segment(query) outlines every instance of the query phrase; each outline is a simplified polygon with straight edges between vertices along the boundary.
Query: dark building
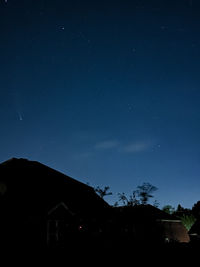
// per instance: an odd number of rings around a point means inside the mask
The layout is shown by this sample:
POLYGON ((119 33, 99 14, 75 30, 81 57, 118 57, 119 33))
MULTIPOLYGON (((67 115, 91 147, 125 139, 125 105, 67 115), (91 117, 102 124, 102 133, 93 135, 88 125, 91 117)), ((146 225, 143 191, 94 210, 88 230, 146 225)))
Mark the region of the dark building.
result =
POLYGON ((120 233, 122 237, 129 240, 137 246, 138 243, 148 245, 165 243, 177 241, 178 242, 189 242, 189 236, 186 229, 183 225, 180 219, 175 216, 169 214, 151 205, 137 205, 133 206, 127 206, 114 208, 117 227, 116 227, 120 233))
POLYGON ((126 244, 125 248, 134 245, 143 244, 162 243, 174 240, 181 242, 189 242, 189 237, 187 231, 179 219, 160 210, 150 205, 139 205, 132 207, 112 207, 96 194, 93 188, 38 162, 14 158, 0 164, 0 210, 1 214, 0 229, 1 242, 6 249, 20 248, 30 250, 42 248, 86 248, 88 244, 90 248, 100 248, 113 249, 113 251, 120 248, 120 244, 126 244))
POLYGON ((0 164, 0 194, 1 218, 1 237, 1 242, 10 247, 15 246, 34 246, 38 247, 67 245, 71 242, 83 237, 85 233, 96 232, 101 231, 103 218, 109 206, 105 201, 96 194, 93 188, 59 172, 40 163, 23 159, 18 159, 14 158, 0 164))

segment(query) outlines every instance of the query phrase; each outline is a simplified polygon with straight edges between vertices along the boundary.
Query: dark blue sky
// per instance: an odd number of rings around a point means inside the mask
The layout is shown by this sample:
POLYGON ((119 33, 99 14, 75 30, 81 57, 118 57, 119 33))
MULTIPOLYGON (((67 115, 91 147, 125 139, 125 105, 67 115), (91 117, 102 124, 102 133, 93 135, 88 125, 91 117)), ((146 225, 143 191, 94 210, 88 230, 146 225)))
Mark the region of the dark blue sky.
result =
POLYGON ((200 103, 200 4, 198 0, 113 1, 49 0, 0 0, 0 74, 0 118, 1 122, 0 155, 1 162, 13 157, 22 157, 41 162, 92 186, 110 186, 113 196, 106 198, 109 203, 116 201, 118 192, 124 192, 128 195, 139 185, 146 181, 159 188, 155 195, 161 207, 168 204, 176 207, 179 203, 185 207, 190 207, 200 199, 200 103))

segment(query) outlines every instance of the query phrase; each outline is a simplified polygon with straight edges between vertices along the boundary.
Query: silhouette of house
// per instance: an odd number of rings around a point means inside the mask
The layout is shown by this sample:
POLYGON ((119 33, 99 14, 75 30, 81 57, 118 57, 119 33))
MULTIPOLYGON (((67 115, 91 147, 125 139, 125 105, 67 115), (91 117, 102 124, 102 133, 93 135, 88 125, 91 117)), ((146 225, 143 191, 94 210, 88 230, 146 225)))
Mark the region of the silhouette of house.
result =
POLYGON ((181 222, 181 220, 176 217, 165 212, 151 205, 136 205, 132 207, 124 206, 126 207, 119 207, 115 208, 117 215, 116 215, 118 227, 120 229, 121 235, 127 236, 136 242, 143 243, 160 243, 173 241, 184 242, 189 242, 189 236, 186 229, 181 222))
POLYGON ((38 162, 14 158, 0 164, 0 203, 2 216, 0 232, 4 238, 2 242, 6 243, 10 246, 16 246, 21 245, 43 247, 47 244, 52 245, 63 244, 66 236, 68 234, 66 240, 69 241, 73 232, 73 237, 81 235, 86 230, 90 233, 90 225, 93 230, 95 224, 97 233, 102 226, 101 226, 105 211, 110 207, 105 201, 96 194, 93 188, 59 172, 38 162))
POLYGON ((1 243, 6 247, 20 247, 30 249, 34 248, 55 247, 67 247, 80 246, 84 247, 85 244, 96 244, 114 249, 118 246, 120 240, 127 244, 148 243, 159 243, 165 241, 176 240, 182 242, 189 242, 189 237, 187 231, 179 219, 160 210, 150 205, 139 205, 132 207, 112 207, 96 194, 93 188, 57 171, 38 162, 25 159, 18 159, 14 158, 0 164, 0 209, 1 213, 0 228, 1 243))

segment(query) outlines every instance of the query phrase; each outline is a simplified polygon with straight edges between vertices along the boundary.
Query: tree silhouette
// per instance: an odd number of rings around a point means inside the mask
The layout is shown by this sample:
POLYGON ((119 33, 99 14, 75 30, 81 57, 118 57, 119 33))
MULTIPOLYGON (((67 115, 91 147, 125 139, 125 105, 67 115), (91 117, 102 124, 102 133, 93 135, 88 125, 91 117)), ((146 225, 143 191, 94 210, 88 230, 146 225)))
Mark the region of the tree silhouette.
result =
POLYGON ((132 196, 131 194, 129 198, 126 197, 125 193, 118 193, 119 199, 119 201, 122 201, 125 206, 132 206, 140 204, 136 197, 136 193, 138 192, 134 191, 133 190, 132 196))
POLYGON ((196 201, 198 202, 194 204, 192 208, 192 212, 197 219, 199 219, 200 217, 200 201, 196 201))
POLYGON ((184 206, 183 208, 179 203, 176 210, 176 212, 184 212, 185 210, 184 206))
POLYGON ((104 196, 112 195, 112 192, 108 192, 108 190, 111 188, 109 186, 105 186, 103 189, 98 186, 95 188, 94 187, 95 192, 102 198, 106 197, 104 196))
POLYGON ((162 210, 169 214, 173 214, 175 212, 175 208, 170 205, 167 205, 163 206, 162 210))
POLYGON ((153 197, 152 193, 157 190, 157 188, 149 183, 144 183, 140 186, 138 186, 136 191, 138 196, 140 199, 141 204, 146 205, 149 199, 149 198, 153 198, 153 197))
POLYGON ((128 205, 128 199, 125 194, 124 192, 122 193, 118 193, 119 199, 119 201, 122 201, 124 205, 128 205))
MULTIPOLYGON (((132 195, 129 196, 129 198, 124 194, 126 193, 118 193, 119 199, 123 204, 123 205, 127 206, 131 206, 143 204, 143 205, 147 204, 148 200, 153 197, 152 193, 157 190, 157 188, 149 183, 143 183, 142 185, 137 187, 137 190, 134 190, 132 194, 132 195)), ((156 200, 153 205, 157 207, 159 204, 156 200)))

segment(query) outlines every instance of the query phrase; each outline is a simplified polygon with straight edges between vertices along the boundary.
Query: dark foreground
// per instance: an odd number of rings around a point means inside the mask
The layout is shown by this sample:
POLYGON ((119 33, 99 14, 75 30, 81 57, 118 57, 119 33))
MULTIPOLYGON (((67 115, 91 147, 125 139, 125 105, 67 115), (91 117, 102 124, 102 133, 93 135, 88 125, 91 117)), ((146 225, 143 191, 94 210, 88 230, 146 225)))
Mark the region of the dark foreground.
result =
POLYGON ((15 264, 21 264, 25 266, 44 264, 46 265, 50 264, 53 266, 68 266, 85 265, 86 264, 90 266, 113 266, 117 264, 117 266, 148 266, 151 264, 155 266, 164 266, 168 265, 173 266, 175 263, 179 265, 191 266, 192 263, 198 266, 200 247, 198 243, 180 243, 156 244, 151 243, 139 244, 124 243, 120 241, 119 243, 111 244, 79 243, 59 248, 39 249, 35 247, 29 248, 25 246, 20 246, 13 249, 8 249, 5 251, 1 250, 1 260, 8 263, 14 260, 15 264))

